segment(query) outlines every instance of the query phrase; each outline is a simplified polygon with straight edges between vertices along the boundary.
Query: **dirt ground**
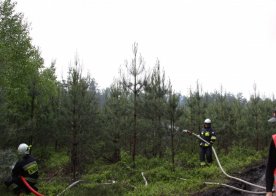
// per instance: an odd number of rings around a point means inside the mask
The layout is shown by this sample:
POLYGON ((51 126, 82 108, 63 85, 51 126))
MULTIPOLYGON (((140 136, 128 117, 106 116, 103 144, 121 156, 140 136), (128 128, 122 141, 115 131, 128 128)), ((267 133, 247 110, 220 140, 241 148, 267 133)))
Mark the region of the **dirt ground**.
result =
MULTIPOLYGON (((265 170, 266 168, 265 161, 262 161, 258 163, 243 171, 231 174, 233 176, 240 178, 249 182, 263 186, 265 186, 265 170)), ((251 196, 255 195, 256 196, 258 194, 251 194, 238 191, 224 186, 223 186, 218 187, 213 189, 210 189, 207 191, 200 192, 192 194, 192 196, 251 196)), ((241 189, 258 192, 265 192, 265 190, 260 189, 243 183, 235 180, 229 180, 228 185, 234 186, 241 189)))

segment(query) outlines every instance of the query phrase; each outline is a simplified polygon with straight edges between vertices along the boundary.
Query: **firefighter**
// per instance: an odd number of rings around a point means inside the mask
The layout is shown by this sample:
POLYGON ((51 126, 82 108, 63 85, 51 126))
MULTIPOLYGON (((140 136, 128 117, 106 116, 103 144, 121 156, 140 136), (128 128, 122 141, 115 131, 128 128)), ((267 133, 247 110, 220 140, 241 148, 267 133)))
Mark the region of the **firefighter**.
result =
POLYGON ((16 163, 13 169, 12 170, 11 177, 9 177, 6 181, 5 179, 5 184, 8 188, 12 186, 14 193, 19 195, 21 192, 30 193, 30 190, 28 189, 20 178, 20 176, 24 177, 31 187, 35 190, 37 190, 38 189, 34 186, 37 182, 39 176, 38 173, 38 165, 35 159, 31 154, 30 156, 30 149, 31 147, 24 143, 23 143, 18 146, 18 153, 20 157, 20 158, 16 163))
POLYGON ((211 120, 207 118, 207 119, 204 120, 203 129, 199 132, 200 137, 207 141, 209 143, 206 143, 200 140, 200 164, 201 166, 205 166, 207 160, 207 164, 211 164, 212 162, 212 146, 211 146, 216 140, 216 134, 215 130, 212 129, 211 124, 211 120))
MULTIPOLYGON (((266 196, 272 196, 273 194, 272 195, 273 185, 275 191, 276 183, 276 134, 273 134, 271 138, 271 139, 268 156, 266 168, 265 181, 266 179, 266 196)), ((270 123, 271 123, 275 124, 276 120, 276 110, 273 110, 272 113, 272 117, 267 121, 270 123)))

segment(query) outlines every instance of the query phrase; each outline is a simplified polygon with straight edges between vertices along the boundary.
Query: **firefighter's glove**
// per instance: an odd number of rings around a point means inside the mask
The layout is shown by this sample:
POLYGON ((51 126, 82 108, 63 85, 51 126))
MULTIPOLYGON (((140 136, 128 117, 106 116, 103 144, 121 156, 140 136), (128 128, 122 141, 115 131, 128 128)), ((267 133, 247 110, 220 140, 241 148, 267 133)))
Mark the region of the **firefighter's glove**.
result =
POLYGON ((188 133, 190 136, 192 133, 192 132, 188 130, 184 130, 181 132, 186 133, 188 133))

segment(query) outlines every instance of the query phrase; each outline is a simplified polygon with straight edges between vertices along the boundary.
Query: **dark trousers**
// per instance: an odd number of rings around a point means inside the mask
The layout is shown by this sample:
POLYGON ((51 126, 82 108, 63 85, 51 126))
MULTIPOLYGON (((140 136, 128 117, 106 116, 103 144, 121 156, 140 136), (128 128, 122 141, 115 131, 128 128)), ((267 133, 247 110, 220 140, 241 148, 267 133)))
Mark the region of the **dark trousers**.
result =
POLYGON ((200 160, 201 162, 205 162, 205 158, 207 162, 207 163, 211 163, 212 161, 212 149, 209 145, 209 147, 200 147, 200 160))
MULTIPOLYGON (((4 184, 8 187, 12 185, 14 185, 13 187, 13 191, 15 194, 19 194, 23 192, 28 194, 29 192, 30 194, 30 191, 25 185, 22 180, 18 177, 9 177, 5 180, 4 184)), ((28 182, 32 188, 35 188, 33 189, 38 190, 33 183, 30 183, 28 182)))

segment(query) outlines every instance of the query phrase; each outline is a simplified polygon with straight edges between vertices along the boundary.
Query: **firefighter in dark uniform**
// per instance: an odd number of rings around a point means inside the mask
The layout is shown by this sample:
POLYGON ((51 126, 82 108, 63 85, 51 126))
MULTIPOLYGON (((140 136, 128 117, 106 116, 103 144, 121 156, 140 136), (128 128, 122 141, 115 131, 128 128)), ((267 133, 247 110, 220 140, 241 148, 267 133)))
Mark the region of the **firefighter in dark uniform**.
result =
POLYGON ((20 176, 24 177, 31 187, 35 190, 37 190, 36 186, 34 185, 37 183, 38 177, 38 165, 34 157, 30 155, 30 146, 24 143, 23 143, 19 145, 18 149, 18 153, 21 158, 19 161, 17 161, 12 171, 11 177, 10 177, 5 181, 5 185, 9 188, 10 186, 16 194, 19 194, 23 192, 26 193, 30 193, 30 191, 25 185, 21 179, 20 176))
POLYGON ((200 165, 202 166, 206 166, 206 160, 208 164, 211 164, 212 162, 212 147, 211 145, 215 142, 216 138, 216 134, 215 130, 212 129, 211 124, 211 120, 209 119, 205 119, 204 124, 204 126, 202 130, 200 130, 200 134, 199 132, 200 137, 207 141, 209 144, 206 143, 200 140, 200 165))
MULTIPOLYGON (((272 196, 273 194, 273 188, 275 191, 276 183, 276 134, 273 134, 271 138, 269 149, 268 157, 266 167, 265 179, 266 183, 266 196, 272 196)), ((276 110, 273 110, 272 112, 272 116, 268 121, 268 122, 273 124, 274 126, 276 122, 276 110)))

